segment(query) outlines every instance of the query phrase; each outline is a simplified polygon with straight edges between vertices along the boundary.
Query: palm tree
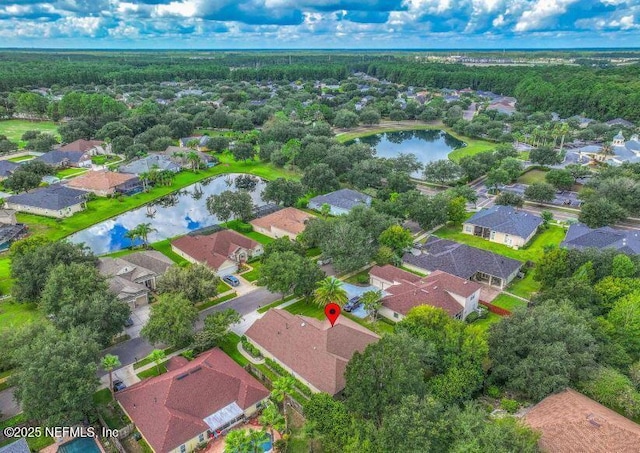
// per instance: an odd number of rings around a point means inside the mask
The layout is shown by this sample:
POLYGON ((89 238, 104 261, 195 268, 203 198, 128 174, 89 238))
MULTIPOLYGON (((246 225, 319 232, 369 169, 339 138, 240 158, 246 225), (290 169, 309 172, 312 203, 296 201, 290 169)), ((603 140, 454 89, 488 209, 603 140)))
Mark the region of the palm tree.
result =
POLYGON ((225 438, 225 453, 251 453, 251 444, 249 439, 245 430, 233 430, 228 433, 225 438))
POLYGON ((285 406, 285 402, 288 395, 292 394, 295 389, 295 384, 296 382, 294 378, 290 376, 285 377, 281 377, 273 381, 271 394, 270 396, 272 400, 278 403, 282 403, 282 411, 285 415, 284 420, 284 431, 288 430, 287 429, 287 424, 285 406))
POLYGON ((102 359, 101 364, 103 369, 108 372, 109 378, 109 388, 113 397, 114 392, 113 387, 113 379, 112 374, 113 370, 121 366, 121 362, 119 360, 118 356, 110 354, 106 354, 102 359))
POLYGON ((133 229, 142 240, 145 247, 145 249, 148 245, 148 235, 153 232, 154 232, 158 231, 156 229, 152 227, 150 223, 143 223, 138 225, 133 229))
POLYGON ((148 357, 148 358, 156 364, 156 370, 159 376, 160 370, 159 366, 162 361, 166 356, 164 350, 158 349, 154 349, 148 357))
POLYGON ((143 172, 138 175, 139 178, 142 184, 143 191, 146 192, 149 190, 150 174, 149 172, 143 172))
POLYGON ((561 134, 561 138, 560 151, 562 153, 566 135, 569 131, 569 127, 568 123, 562 123, 559 129, 559 133, 561 134))
POLYGON ((372 318, 373 321, 376 321, 377 310, 378 311, 382 305, 382 291, 378 290, 371 290, 363 293, 361 297, 361 301, 365 309, 369 314, 372 318))
POLYGON ((125 237, 129 239, 131 242, 131 249, 135 248, 135 242, 139 237, 138 231, 137 228, 133 228, 135 229, 130 230, 125 233, 125 237))
POLYGON ((202 160, 198 154, 197 152, 191 151, 186 155, 186 159, 190 164, 192 170, 197 170, 201 167, 202 161, 202 160))
POLYGON ((260 430, 249 430, 247 438, 249 445, 250 451, 254 453, 263 453, 262 445, 268 440, 269 440, 269 436, 265 429, 260 430))
POLYGON ((328 277, 318 282, 318 288, 314 292, 314 300, 320 307, 324 307, 330 303, 335 303, 342 307, 348 301, 348 295, 342 286, 342 282, 334 277, 328 277))
POLYGON ((272 439, 274 438, 273 433, 274 428, 278 433, 282 433, 284 431, 286 424, 285 417, 280 413, 278 408, 273 402, 269 402, 266 407, 263 411, 259 419, 260 423, 269 427, 272 439))

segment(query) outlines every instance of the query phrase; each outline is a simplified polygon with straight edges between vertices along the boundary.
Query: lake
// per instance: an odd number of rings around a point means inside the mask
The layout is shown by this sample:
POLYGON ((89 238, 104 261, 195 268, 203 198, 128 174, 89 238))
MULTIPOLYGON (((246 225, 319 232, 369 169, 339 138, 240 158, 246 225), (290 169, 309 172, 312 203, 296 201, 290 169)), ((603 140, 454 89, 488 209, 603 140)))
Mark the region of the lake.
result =
MULTIPOLYGON (((156 230, 149 235, 149 242, 155 242, 185 234, 192 231, 218 224, 219 220, 208 212, 206 208, 206 200, 210 195, 217 194, 227 190, 236 191, 235 181, 241 174, 228 174, 207 179, 187 187, 173 194, 168 195, 142 207, 97 224, 70 236, 69 240, 74 243, 85 243, 95 254, 99 255, 113 252, 127 248, 132 245, 131 240, 126 237, 126 233, 142 223, 149 223, 156 230)), ((250 193, 255 205, 262 206, 266 204, 260 196, 265 186, 265 182, 256 176, 257 185, 250 193)))
MULTIPOLYGON (((408 131, 389 132, 358 138, 357 141, 367 144, 374 148, 378 157, 392 158, 397 157, 400 153, 417 155, 418 161, 424 164, 437 160, 446 159, 449 153, 454 150, 466 146, 466 144, 447 133, 441 130, 410 130, 408 131)), ((416 172, 411 175, 417 178, 422 178, 421 172, 416 172)))

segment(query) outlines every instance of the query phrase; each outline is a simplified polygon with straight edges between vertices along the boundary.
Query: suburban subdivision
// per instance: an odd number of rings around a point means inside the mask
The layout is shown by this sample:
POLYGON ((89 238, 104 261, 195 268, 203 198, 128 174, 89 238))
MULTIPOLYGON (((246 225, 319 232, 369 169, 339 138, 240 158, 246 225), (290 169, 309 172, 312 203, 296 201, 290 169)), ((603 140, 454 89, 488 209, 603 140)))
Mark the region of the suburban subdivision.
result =
POLYGON ((624 42, 638 43, 638 14, 621 1, 590 9, 535 2, 470 8, 446 3, 432 8, 421 2, 351 4, 239 2, 222 6, 184 0, 173 2, 18 2, 0 5, 0 449, 0 453, 169 453, 322 452, 633 453, 640 444, 640 54, 624 42), (481 27, 501 50, 453 50, 461 42, 481 27), (616 35, 621 48, 586 48, 591 43, 616 35), (543 35, 550 39, 549 50, 530 49, 543 35), (563 31, 589 36, 577 46, 563 31), (446 37, 448 50, 430 49, 437 41, 446 37))

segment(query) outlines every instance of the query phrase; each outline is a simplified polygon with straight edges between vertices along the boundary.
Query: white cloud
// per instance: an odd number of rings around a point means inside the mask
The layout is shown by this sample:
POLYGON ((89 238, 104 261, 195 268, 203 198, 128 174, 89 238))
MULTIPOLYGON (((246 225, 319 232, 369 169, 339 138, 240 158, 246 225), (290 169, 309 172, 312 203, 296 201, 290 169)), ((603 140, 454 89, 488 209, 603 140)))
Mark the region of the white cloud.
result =
POLYGON ((569 5, 580 0, 538 0, 529 6, 529 9, 524 11, 515 26, 514 31, 519 32, 523 32, 535 30, 549 26, 553 19, 565 12, 569 5))

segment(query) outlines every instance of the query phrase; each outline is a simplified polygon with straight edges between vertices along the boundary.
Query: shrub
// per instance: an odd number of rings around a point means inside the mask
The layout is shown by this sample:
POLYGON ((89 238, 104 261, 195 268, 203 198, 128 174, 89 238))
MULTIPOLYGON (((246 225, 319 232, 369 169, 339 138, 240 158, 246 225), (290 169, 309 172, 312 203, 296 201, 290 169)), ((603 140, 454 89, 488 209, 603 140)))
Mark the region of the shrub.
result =
POLYGON ((480 315, 476 311, 472 311, 467 317, 466 320, 467 323, 471 323, 479 319, 480 315))
POLYGON ((502 398, 500 403, 502 408, 511 414, 516 413, 520 406, 520 402, 506 398, 502 398))
POLYGON ((228 228, 236 231, 242 233, 249 233, 253 231, 253 229, 252 225, 241 221, 242 220, 235 219, 227 222, 226 225, 228 228))
POLYGON ((262 355, 259 349, 252 344, 247 340, 246 336, 241 337, 241 343, 244 350, 252 356, 252 357, 257 358, 261 357, 262 355))
POLYGON ((499 398, 501 394, 501 392, 500 388, 494 385, 490 385, 492 386, 487 387, 486 392, 487 396, 491 397, 492 398, 499 398))
POLYGON ((190 361, 194 359, 195 355, 194 351, 191 349, 187 350, 186 350, 180 354, 183 357, 190 361))

